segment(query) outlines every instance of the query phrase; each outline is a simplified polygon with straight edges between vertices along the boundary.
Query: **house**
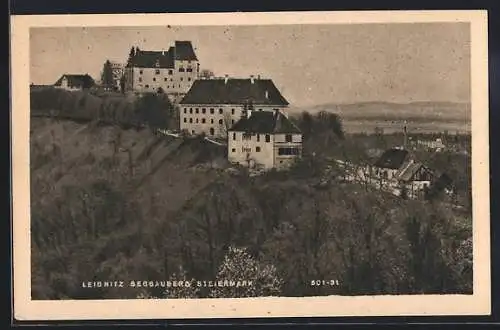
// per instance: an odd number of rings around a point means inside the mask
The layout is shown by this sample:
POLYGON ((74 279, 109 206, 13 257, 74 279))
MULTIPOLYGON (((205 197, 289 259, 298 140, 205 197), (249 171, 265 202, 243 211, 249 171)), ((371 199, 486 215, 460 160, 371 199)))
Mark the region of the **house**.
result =
POLYGON ((410 153, 406 150, 401 148, 391 148, 382 153, 382 155, 375 161, 370 170, 371 174, 383 180, 391 180, 395 178, 398 173, 405 163, 409 161, 411 157, 410 153))
POLYGON ((55 88, 59 88, 71 91, 82 90, 91 88, 95 85, 95 81, 90 75, 86 74, 63 74, 56 82, 54 85, 55 88))
POLYGON ((258 111, 249 108, 245 110, 242 116, 228 131, 228 159, 231 163, 245 166, 251 168, 259 168, 266 169, 275 168, 279 169, 286 168, 302 155, 302 133, 280 110, 270 111, 258 111))
POLYGON ((373 165, 369 166, 368 172, 372 182, 376 183, 381 187, 389 188, 401 195, 404 189, 408 197, 412 198, 417 197, 428 189, 435 180, 435 176, 434 172, 422 163, 415 160, 410 152, 405 149, 399 148, 392 148, 387 150, 375 161, 373 165))
POLYGON ((137 47, 129 59, 124 71, 125 87, 125 91, 133 91, 141 93, 148 93, 163 92, 175 98, 182 97, 190 88, 193 83, 197 78, 199 73, 199 63, 191 42, 189 41, 177 41, 168 50, 152 51, 141 50, 137 47))
POLYGON ((271 79, 261 79, 260 76, 247 78, 229 78, 226 74, 225 78, 203 79, 196 80, 185 96, 179 103, 181 108, 180 115, 180 129, 193 134, 205 134, 212 137, 226 138, 228 129, 238 121, 247 107, 252 107, 256 112, 263 111, 274 113, 278 110, 283 114, 288 107, 289 103, 282 95, 271 79))
POLYGON ((405 189, 408 197, 418 197, 419 194, 424 193, 430 188, 430 186, 434 179, 434 173, 428 168, 420 162, 415 162, 412 158, 408 163, 404 164, 400 170, 396 173, 395 177, 397 180, 401 189, 405 189))

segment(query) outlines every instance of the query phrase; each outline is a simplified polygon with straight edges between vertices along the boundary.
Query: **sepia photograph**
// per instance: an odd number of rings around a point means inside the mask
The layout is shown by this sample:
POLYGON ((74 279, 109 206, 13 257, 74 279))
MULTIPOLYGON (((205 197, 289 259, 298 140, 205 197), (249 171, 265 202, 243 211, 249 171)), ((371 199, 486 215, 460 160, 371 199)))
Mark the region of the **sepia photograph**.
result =
POLYGON ((299 13, 116 15, 95 15, 14 17, 11 35, 13 51, 13 190, 17 200, 14 204, 14 269, 17 292, 23 296, 24 315, 68 317, 63 308, 92 317, 117 317, 117 309, 145 304, 132 317, 212 317, 454 314, 486 314, 490 312, 487 57, 486 14, 480 11, 438 12, 299 13))

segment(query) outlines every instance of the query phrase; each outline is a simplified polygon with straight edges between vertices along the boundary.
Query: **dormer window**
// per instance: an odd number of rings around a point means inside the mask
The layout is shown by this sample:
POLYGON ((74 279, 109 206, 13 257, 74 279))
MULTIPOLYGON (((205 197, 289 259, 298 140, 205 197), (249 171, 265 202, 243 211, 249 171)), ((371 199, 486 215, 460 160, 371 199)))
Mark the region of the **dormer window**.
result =
POLYGON ((156 66, 157 68, 161 66, 160 65, 159 60, 156 60, 155 64, 155 68, 156 66))
POLYGON ((156 75, 159 75, 160 74, 160 70, 158 69, 156 69, 155 72, 156 75))

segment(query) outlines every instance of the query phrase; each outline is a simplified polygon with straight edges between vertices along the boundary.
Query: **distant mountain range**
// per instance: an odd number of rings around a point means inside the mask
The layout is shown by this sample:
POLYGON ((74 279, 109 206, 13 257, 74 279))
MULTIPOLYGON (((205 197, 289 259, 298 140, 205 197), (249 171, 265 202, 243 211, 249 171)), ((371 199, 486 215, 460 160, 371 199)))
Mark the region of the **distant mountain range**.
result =
POLYGON ((324 104, 306 107, 290 107, 290 113, 299 113, 303 111, 307 111, 313 114, 322 111, 334 112, 340 115, 343 120, 393 120, 424 121, 462 121, 470 122, 470 116, 471 108, 470 103, 438 102, 423 102, 401 103, 379 102, 361 102, 363 103, 338 104, 334 103, 324 104))

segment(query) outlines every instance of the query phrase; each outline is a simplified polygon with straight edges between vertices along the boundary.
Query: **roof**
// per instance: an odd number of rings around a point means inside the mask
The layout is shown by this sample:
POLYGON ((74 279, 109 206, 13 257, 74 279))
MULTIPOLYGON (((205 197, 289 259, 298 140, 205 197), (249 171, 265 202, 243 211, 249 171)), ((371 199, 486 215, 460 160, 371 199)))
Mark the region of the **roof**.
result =
POLYGON ((167 51, 148 51, 138 50, 135 55, 130 61, 129 65, 135 67, 152 68, 156 67, 161 68, 174 68, 173 52, 167 51))
POLYGON ((180 103, 183 104, 240 104, 250 102, 254 104, 285 106, 289 104, 274 84, 272 80, 268 79, 253 79, 253 84, 251 78, 245 79, 228 78, 226 83, 226 79, 208 79, 196 80, 180 103))
POLYGON ((175 46, 171 46, 167 51, 155 51, 137 50, 135 56, 130 59, 129 66, 135 67, 152 68, 158 67, 159 68, 174 68, 174 60, 198 60, 190 41, 175 41, 175 46))
POLYGON ((423 167, 427 169, 423 164, 419 162, 414 162, 416 163, 409 163, 404 167, 401 170, 397 175, 399 180, 406 181, 411 181, 416 173, 423 167))
POLYGON ((250 132, 254 133, 275 134, 283 133, 296 134, 300 134, 301 132, 299 128, 285 116, 281 112, 277 111, 273 112, 269 111, 257 111, 253 110, 248 118, 244 117, 234 124, 229 130, 230 131, 250 132))
POLYGON ((195 52, 190 41, 175 41, 175 59, 178 60, 192 60, 196 61, 197 59, 195 52))
POLYGON ((62 81, 65 77, 68 81, 68 85, 73 87, 77 87, 88 88, 92 87, 95 83, 94 79, 89 75, 87 74, 63 74, 56 82, 53 86, 60 86, 62 83, 62 81))
POLYGON ((408 150, 392 148, 385 151, 375 163, 374 165, 381 168, 398 169, 402 166, 406 159, 409 154, 408 150))

